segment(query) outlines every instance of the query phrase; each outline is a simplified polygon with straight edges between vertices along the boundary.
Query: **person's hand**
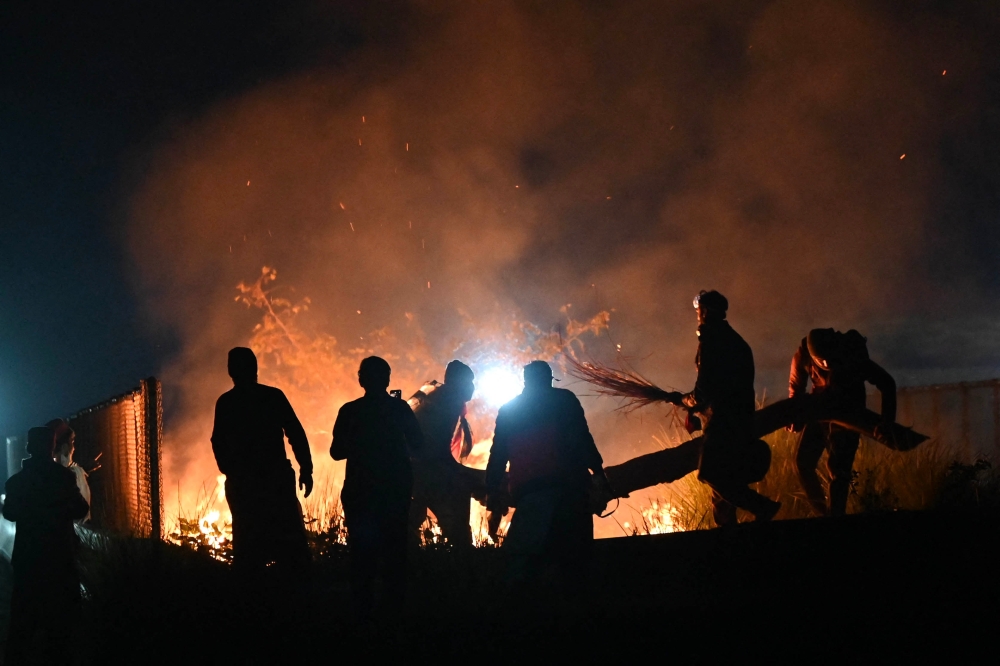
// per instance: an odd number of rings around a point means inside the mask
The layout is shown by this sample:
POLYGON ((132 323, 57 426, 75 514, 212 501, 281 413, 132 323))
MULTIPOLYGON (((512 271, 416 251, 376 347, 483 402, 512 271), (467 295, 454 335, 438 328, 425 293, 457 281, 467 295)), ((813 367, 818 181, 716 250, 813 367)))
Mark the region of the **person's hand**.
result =
POLYGON ((615 493, 603 469, 594 474, 594 482, 598 490, 603 494, 607 495, 610 499, 614 497, 615 493))
POLYGON ((304 472, 300 472, 299 481, 299 488, 304 490, 304 497, 309 497, 313 488, 313 478, 311 472, 308 473, 304 472))
POLYGON ((509 508, 505 504, 497 495, 491 494, 487 494, 485 504, 487 509, 490 513, 497 514, 501 516, 506 515, 509 508))
POLYGON ((675 391, 671 392, 668 392, 664 400, 670 404, 677 405, 681 405, 683 401, 684 394, 675 391))
POLYGON ((697 404, 697 402, 693 394, 688 394, 683 397, 682 401, 683 405, 689 408, 694 408, 697 404))
POLYGON ((883 419, 873 430, 873 438, 877 441, 883 442, 888 441, 893 437, 893 429, 894 423, 883 419))

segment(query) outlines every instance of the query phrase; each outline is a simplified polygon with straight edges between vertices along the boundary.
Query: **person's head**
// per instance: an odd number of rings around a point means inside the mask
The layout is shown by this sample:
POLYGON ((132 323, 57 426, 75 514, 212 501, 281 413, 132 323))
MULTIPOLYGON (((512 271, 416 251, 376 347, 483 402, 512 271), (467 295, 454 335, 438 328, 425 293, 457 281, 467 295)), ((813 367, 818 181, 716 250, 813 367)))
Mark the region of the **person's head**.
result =
POLYGON ((840 336, 832 327, 823 329, 814 329, 809 332, 806 339, 808 350, 814 363, 825 369, 829 369, 831 363, 835 363, 838 357, 840 344, 840 336))
POLYGON ((256 356, 251 349, 244 347, 235 347, 229 351, 228 358, 228 372, 235 385, 252 384, 257 382, 258 365, 256 356))
POLYGON ((458 360, 453 360, 447 365, 445 373, 445 385, 454 387, 464 402, 470 401, 475 390, 474 379, 474 373, 470 367, 458 360))
POLYGON ((527 364, 523 369, 523 374, 525 389, 530 390, 535 390, 545 388, 551 388, 553 379, 552 371, 550 366, 547 362, 540 360, 536 360, 527 364))
POLYGON ((54 456, 62 465, 67 466, 72 462, 75 449, 75 432, 64 419, 54 419, 45 425, 53 430, 55 438, 54 456))
POLYGON ((359 384, 365 389, 366 393, 384 392, 389 386, 391 374, 391 368, 387 361, 380 357, 375 356, 371 356, 362 360, 358 372, 359 384))
POLYGON ((728 308, 728 300, 720 293, 714 290, 708 291, 702 290, 694 299, 693 303, 696 310, 699 324, 711 321, 725 320, 728 308))
POLYGON ((33 459, 52 459, 55 446, 55 433, 53 429, 47 426, 30 428, 28 435, 27 451, 33 459))

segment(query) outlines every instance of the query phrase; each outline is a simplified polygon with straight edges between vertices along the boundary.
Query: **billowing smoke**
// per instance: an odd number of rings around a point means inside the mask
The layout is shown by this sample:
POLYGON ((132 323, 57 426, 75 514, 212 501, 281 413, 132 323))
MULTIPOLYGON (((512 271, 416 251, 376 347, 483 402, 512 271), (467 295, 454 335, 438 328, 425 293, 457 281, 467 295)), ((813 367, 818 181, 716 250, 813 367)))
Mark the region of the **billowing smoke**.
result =
MULTIPOLYGON (((309 297, 308 324, 346 349, 365 346, 373 332, 418 327, 428 355, 443 365, 462 341, 517 317, 547 329, 571 316, 583 321, 602 310, 612 310, 610 338, 590 341, 588 352, 607 359, 618 344, 636 368, 660 384, 685 389, 693 383, 694 323, 691 299, 700 288, 718 288, 731 299, 730 318, 755 349, 762 386, 780 391, 787 360, 808 328, 823 325, 872 333, 872 353, 900 372, 920 366, 910 351, 927 340, 912 332, 914 321, 946 322, 953 309, 981 302, 975 277, 943 281, 928 267, 961 255, 961 246, 942 244, 933 218, 939 208, 945 107, 974 87, 976 45, 954 40, 947 21, 855 3, 745 3, 419 2, 398 19, 339 65, 299 71, 219 103, 157 145, 130 206, 130 243, 152 314, 177 334, 183 348, 164 378, 176 392, 169 471, 176 480, 191 461, 208 459, 207 430, 215 397, 228 388, 224 351, 247 341, 262 312, 236 302, 236 284, 256 281, 263 266, 275 267, 290 302, 309 297)), ((598 417, 614 405, 588 403, 607 459, 633 456, 657 421, 623 423, 618 417, 598 417)), ((950 341, 953 367, 987 363, 960 338, 950 341)), ((994 320, 976 324, 998 338, 994 320)), ((407 366, 407 349, 396 349, 399 367, 407 366)))

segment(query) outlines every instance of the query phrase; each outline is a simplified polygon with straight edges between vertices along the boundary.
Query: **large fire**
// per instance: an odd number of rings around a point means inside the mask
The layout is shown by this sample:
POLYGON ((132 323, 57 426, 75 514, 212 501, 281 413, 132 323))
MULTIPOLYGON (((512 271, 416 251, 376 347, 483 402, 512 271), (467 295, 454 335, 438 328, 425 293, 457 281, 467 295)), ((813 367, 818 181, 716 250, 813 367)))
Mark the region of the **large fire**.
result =
MULTIPOLYGON (((582 323, 571 318, 569 305, 562 309, 566 321, 559 331, 546 331, 510 316, 496 318, 505 323, 491 327, 477 326, 467 319, 465 335, 442 346, 429 345, 414 314, 405 313, 400 328, 384 327, 367 335, 349 348, 327 333, 308 329, 309 298, 292 301, 277 283, 277 271, 265 266, 256 282, 238 285, 236 302, 261 311, 263 317, 250 334, 249 346, 258 354, 260 382, 281 388, 289 398, 311 441, 315 486, 310 498, 300 497, 308 531, 340 545, 344 543, 343 515, 338 501, 345 467, 328 456, 330 429, 340 406, 360 394, 355 372, 361 359, 372 354, 388 359, 393 368, 391 388, 400 388, 407 397, 433 377, 439 376, 450 358, 460 358, 477 372, 477 393, 469 404, 468 419, 477 438, 464 465, 485 470, 492 441, 492 429, 498 408, 521 391, 520 368, 529 361, 538 358, 557 361, 567 348, 580 350, 585 336, 599 334, 607 328, 610 315, 604 311, 582 323)), ((188 470, 184 479, 214 479, 214 486, 203 482, 200 488, 177 483, 178 499, 167 515, 168 537, 172 542, 204 550, 224 562, 230 558, 232 516, 225 501, 224 476, 218 474, 210 458, 202 457, 198 468, 188 470)), ((485 507, 471 499, 472 540, 477 546, 496 545, 488 532, 485 507)), ((431 513, 423 531, 425 544, 441 543, 441 534, 431 513)), ((210 423, 206 423, 203 447, 207 446, 210 423)), ((501 536, 509 524, 510 514, 501 524, 501 536)))

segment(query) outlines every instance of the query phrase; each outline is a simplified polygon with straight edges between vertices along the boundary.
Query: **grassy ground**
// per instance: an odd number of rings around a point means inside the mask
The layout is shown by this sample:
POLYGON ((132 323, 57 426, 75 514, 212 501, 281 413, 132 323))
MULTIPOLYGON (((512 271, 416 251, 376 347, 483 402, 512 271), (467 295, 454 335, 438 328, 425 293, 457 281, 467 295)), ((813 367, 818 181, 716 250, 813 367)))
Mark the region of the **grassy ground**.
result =
MULTIPOLYGON (((854 478, 848 503, 848 514, 903 510, 923 510, 948 507, 972 509, 979 507, 1000 508, 1000 472, 987 455, 974 460, 962 460, 949 445, 932 440, 909 452, 898 452, 863 438, 854 466, 854 478)), ((710 490, 692 474, 670 484, 665 484, 646 494, 643 501, 626 503, 620 521, 626 534, 656 534, 712 528, 710 490)), ((772 450, 772 465, 766 478, 754 486, 760 493, 783 502, 776 519, 810 518, 815 515, 804 494, 794 463, 799 434, 780 430, 765 437, 772 450)), ((676 432, 664 432, 658 441, 664 447, 677 445, 676 432)), ((817 469, 825 486, 830 482, 823 457, 817 469)), ((750 515, 740 512, 740 520, 752 520, 750 515)))

